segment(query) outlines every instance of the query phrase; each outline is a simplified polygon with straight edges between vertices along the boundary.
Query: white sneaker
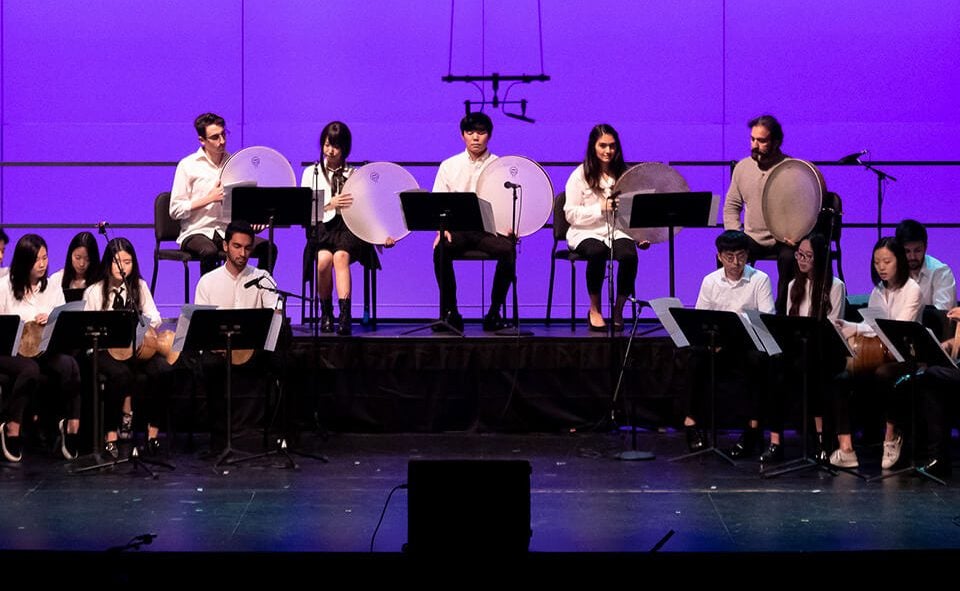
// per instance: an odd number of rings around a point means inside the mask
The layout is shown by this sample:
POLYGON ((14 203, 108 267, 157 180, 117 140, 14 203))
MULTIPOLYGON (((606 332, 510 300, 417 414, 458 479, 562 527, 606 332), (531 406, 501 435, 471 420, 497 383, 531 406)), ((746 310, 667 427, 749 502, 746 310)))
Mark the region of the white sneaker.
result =
POLYGON ((898 436, 892 441, 883 441, 883 455, 881 465, 882 469, 890 469, 896 464, 900 457, 903 440, 902 442, 902 436, 898 436))
POLYGON ((842 468, 857 468, 859 465, 858 459, 855 450, 850 450, 849 453, 838 448, 830 456, 829 461, 831 465, 842 468))

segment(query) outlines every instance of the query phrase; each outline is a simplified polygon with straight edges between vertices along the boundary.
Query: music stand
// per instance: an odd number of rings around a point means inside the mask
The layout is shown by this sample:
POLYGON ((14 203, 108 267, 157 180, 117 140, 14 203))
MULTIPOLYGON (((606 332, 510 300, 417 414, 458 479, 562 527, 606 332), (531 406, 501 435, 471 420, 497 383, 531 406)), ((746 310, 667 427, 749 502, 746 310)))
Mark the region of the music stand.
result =
POLYGON ((0 354, 12 356, 18 355, 19 343, 22 331, 22 321, 19 315, 0 315, 0 354))
POLYGON ((309 187, 271 187, 237 186, 232 189, 231 198, 232 219, 245 221, 253 225, 261 224, 267 226, 269 247, 267 268, 273 270, 274 227, 286 227, 297 225, 306 228, 310 226, 313 192, 309 187))
POLYGON ((99 369, 98 356, 103 349, 130 347, 134 340, 137 321, 135 312, 128 310, 85 311, 67 308, 51 315, 51 319, 44 328, 44 340, 41 344, 41 351, 64 352, 92 349, 92 369, 92 436, 91 465, 72 470, 71 473, 80 473, 112 466, 122 463, 132 462, 135 467, 143 466, 155 479, 156 475, 147 467, 142 465, 137 456, 132 454, 130 458, 104 460, 99 451, 102 446, 103 436, 103 428, 101 419, 99 369))
MULTIPOLYGON (((760 319, 777 342, 786 358, 800 358, 801 368, 801 390, 802 410, 801 433, 801 458, 783 464, 772 470, 761 470, 761 477, 775 477, 785 474, 810 469, 823 470, 835 476, 840 468, 819 462, 811 458, 808 451, 809 431, 809 412, 810 374, 811 360, 816 360, 818 366, 823 364, 824 360, 851 355, 845 340, 828 318, 824 318, 818 321, 815 317, 799 316, 785 316, 770 314, 760 314, 760 319)), ((854 472, 850 473, 861 476, 854 472)))
MULTIPOLYGON (((928 328, 917 322, 901 321, 877 318, 871 323, 878 335, 898 362, 909 362, 931 366, 957 367, 956 363, 945 353, 937 339, 928 328)), ((907 379, 911 382, 910 399, 910 426, 913 443, 909 466, 901 469, 871 477, 867 481, 881 480, 907 472, 916 474, 944 485, 945 481, 923 470, 916 465, 917 440, 916 417, 916 397, 915 374, 908 374, 907 379)))
POLYGON ((675 227, 712 227, 715 222, 717 205, 713 194, 709 192, 669 192, 667 193, 635 193, 632 197, 629 224, 629 228, 655 228, 664 227, 668 228, 669 259, 669 297, 675 297, 675 227))
POLYGON ((762 350, 754 335, 750 332, 743 317, 735 312, 684 308, 670 308, 670 313, 683 335, 691 346, 706 347, 709 361, 710 423, 711 441, 709 447, 673 458, 667 461, 677 461, 709 453, 713 453, 735 466, 735 461, 728 455, 717 447, 716 400, 716 352, 721 348, 737 351, 762 350))
MULTIPOLYGON (((411 191, 400 193, 402 212, 407 229, 411 231, 431 231, 440 232, 438 246, 442 263, 446 262, 445 231, 479 231, 495 233, 493 218, 492 207, 488 202, 479 199, 475 192, 437 192, 411 191)), ((444 264, 441 264, 439 282, 440 318, 432 323, 402 332, 402 335, 410 334, 435 327, 441 327, 460 336, 465 334, 449 324, 443 317, 444 311, 443 306, 444 264)))
POLYGON ((236 453, 232 446, 232 354, 235 349, 247 349, 262 350, 267 339, 274 311, 267 308, 256 309, 194 309, 189 319, 189 326, 180 350, 193 351, 225 351, 225 390, 224 394, 226 401, 226 446, 214 464, 214 468, 235 463, 239 460, 230 458, 236 453))

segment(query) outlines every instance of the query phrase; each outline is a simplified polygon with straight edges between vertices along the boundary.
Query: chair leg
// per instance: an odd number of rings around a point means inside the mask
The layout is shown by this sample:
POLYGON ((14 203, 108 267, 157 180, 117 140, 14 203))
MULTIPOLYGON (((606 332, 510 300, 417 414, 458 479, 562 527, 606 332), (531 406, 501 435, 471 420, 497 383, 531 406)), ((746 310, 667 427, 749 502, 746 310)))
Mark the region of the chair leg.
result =
POLYGON ((158 250, 155 249, 154 254, 154 262, 152 276, 150 284, 150 289, 152 295, 156 292, 156 283, 158 275, 159 257, 158 250))
POLYGON ((184 303, 187 304, 190 302, 189 291, 190 282, 189 275, 189 264, 188 260, 183 262, 184 270, 184 303))
POLYGON ((545 323, 548 327, 551 323, 552 303, 554 287, 556 263, 556 259, 552 259, 548 287, 548 294, 545 323))
POLYGON ((570 302, 571 300, 570 323, 571 331, 575 331, 576 327, 576 288, 575 263, 571 261, 570 279, 571 295, 570 302))
POLYGON ((371 269, 371 328, 375 330, 377 325, 377 269, 371 269))

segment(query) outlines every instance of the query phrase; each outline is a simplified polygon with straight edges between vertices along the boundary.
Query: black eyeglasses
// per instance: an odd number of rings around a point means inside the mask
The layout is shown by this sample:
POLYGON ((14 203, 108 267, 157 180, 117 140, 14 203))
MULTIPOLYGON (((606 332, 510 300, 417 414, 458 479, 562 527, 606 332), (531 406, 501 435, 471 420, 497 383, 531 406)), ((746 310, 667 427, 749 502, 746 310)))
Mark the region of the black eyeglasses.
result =
POLYGON ((227 130, 223 130, 221 133, 210 136, 206 136, 206 139, 212 141, 220 141, 221 139, 226 140, 228 132, 227 130))

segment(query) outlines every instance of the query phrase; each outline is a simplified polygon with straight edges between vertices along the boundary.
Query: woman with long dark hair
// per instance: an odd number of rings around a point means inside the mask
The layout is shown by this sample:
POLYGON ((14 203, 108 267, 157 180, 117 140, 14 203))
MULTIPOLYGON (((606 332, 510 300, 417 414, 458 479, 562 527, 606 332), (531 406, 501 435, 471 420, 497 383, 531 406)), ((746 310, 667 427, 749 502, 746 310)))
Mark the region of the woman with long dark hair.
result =
MULTIPOLYGON (((41 327, 47 323, 50 312, 57 306, 64 303, 63 291, 57 286, 50 285, 47 275, 48 263, 47 245, 43 238, 35 234, 26 234, 18 241, 14 251, 9 276, 0 279, 0 313, 19 315, 23 321, 41 327)), ((72 356, 61 353, 46 351, 35 358, 40 371, 47 376, 52 390, 59 395, 63 403, 62 407, 52 412, 59 417, 60 450, 65 459, 76 459, 81 405, 79 365, 72 356)), ((18 438, 25 403, 20 399, 4 428, 5 445, 13 438, 18 438)))
POLYGON ((99 248, 95 236, 90 232, 85 231, 77 234, 72 238, 68 246, 64 268, 50 276, 49 281, 55 286, 64 290, 73 289, 85 289, 88 285, 97 280, 100 264, 99 248))
MULTIPOLYGON (((149 456, 158 453, 160 445, 158 438, 160 421, 162 417, 165 392, 169 390, 170 364, 159 354, 145 360, 138 360, 136 354, 125 360, 119 360, 106 351, 100 351, 98 359, 99 370, 105 378, 104 383, 105 451, 113 457, 118 457, 117 440, 129 438, 133 420, 131 393, 136 386, 138 374, 145 374, 145 413, 147 420, 147 439, 145 451, 149 456)), ((160 327, 162 320, 146 281, 142 278, 136 252, 131 242, 122 236, 107 243, 98 281, 87 288, 84 294, 85 310, 132 310, 141 315, 147 325, 154 330, 160 327)))
MULTIPOLYGON (((590 132, 583 163, 574 170, 566 183, 564 212, 570 227, 567 233, 568 247, 587 260, 586 280, 590 302, 588 325, 590 330, 606 331, 601 302, 601 291, 605 272, 604 268, 612 246, 614 259, 618 261, 616 297, 611 319, 616 330, 623 330, 623 306, 634 290, 638 262, 637 245, 629 235, 615 227, 614 213, 618 200, 611 197, 613 185, 626 170, 626 166, 618 133, 613 127, 607 124, 597 124, 590 132)), ((644 242, 640 246, 645 249, 650 243, 644 242)))

